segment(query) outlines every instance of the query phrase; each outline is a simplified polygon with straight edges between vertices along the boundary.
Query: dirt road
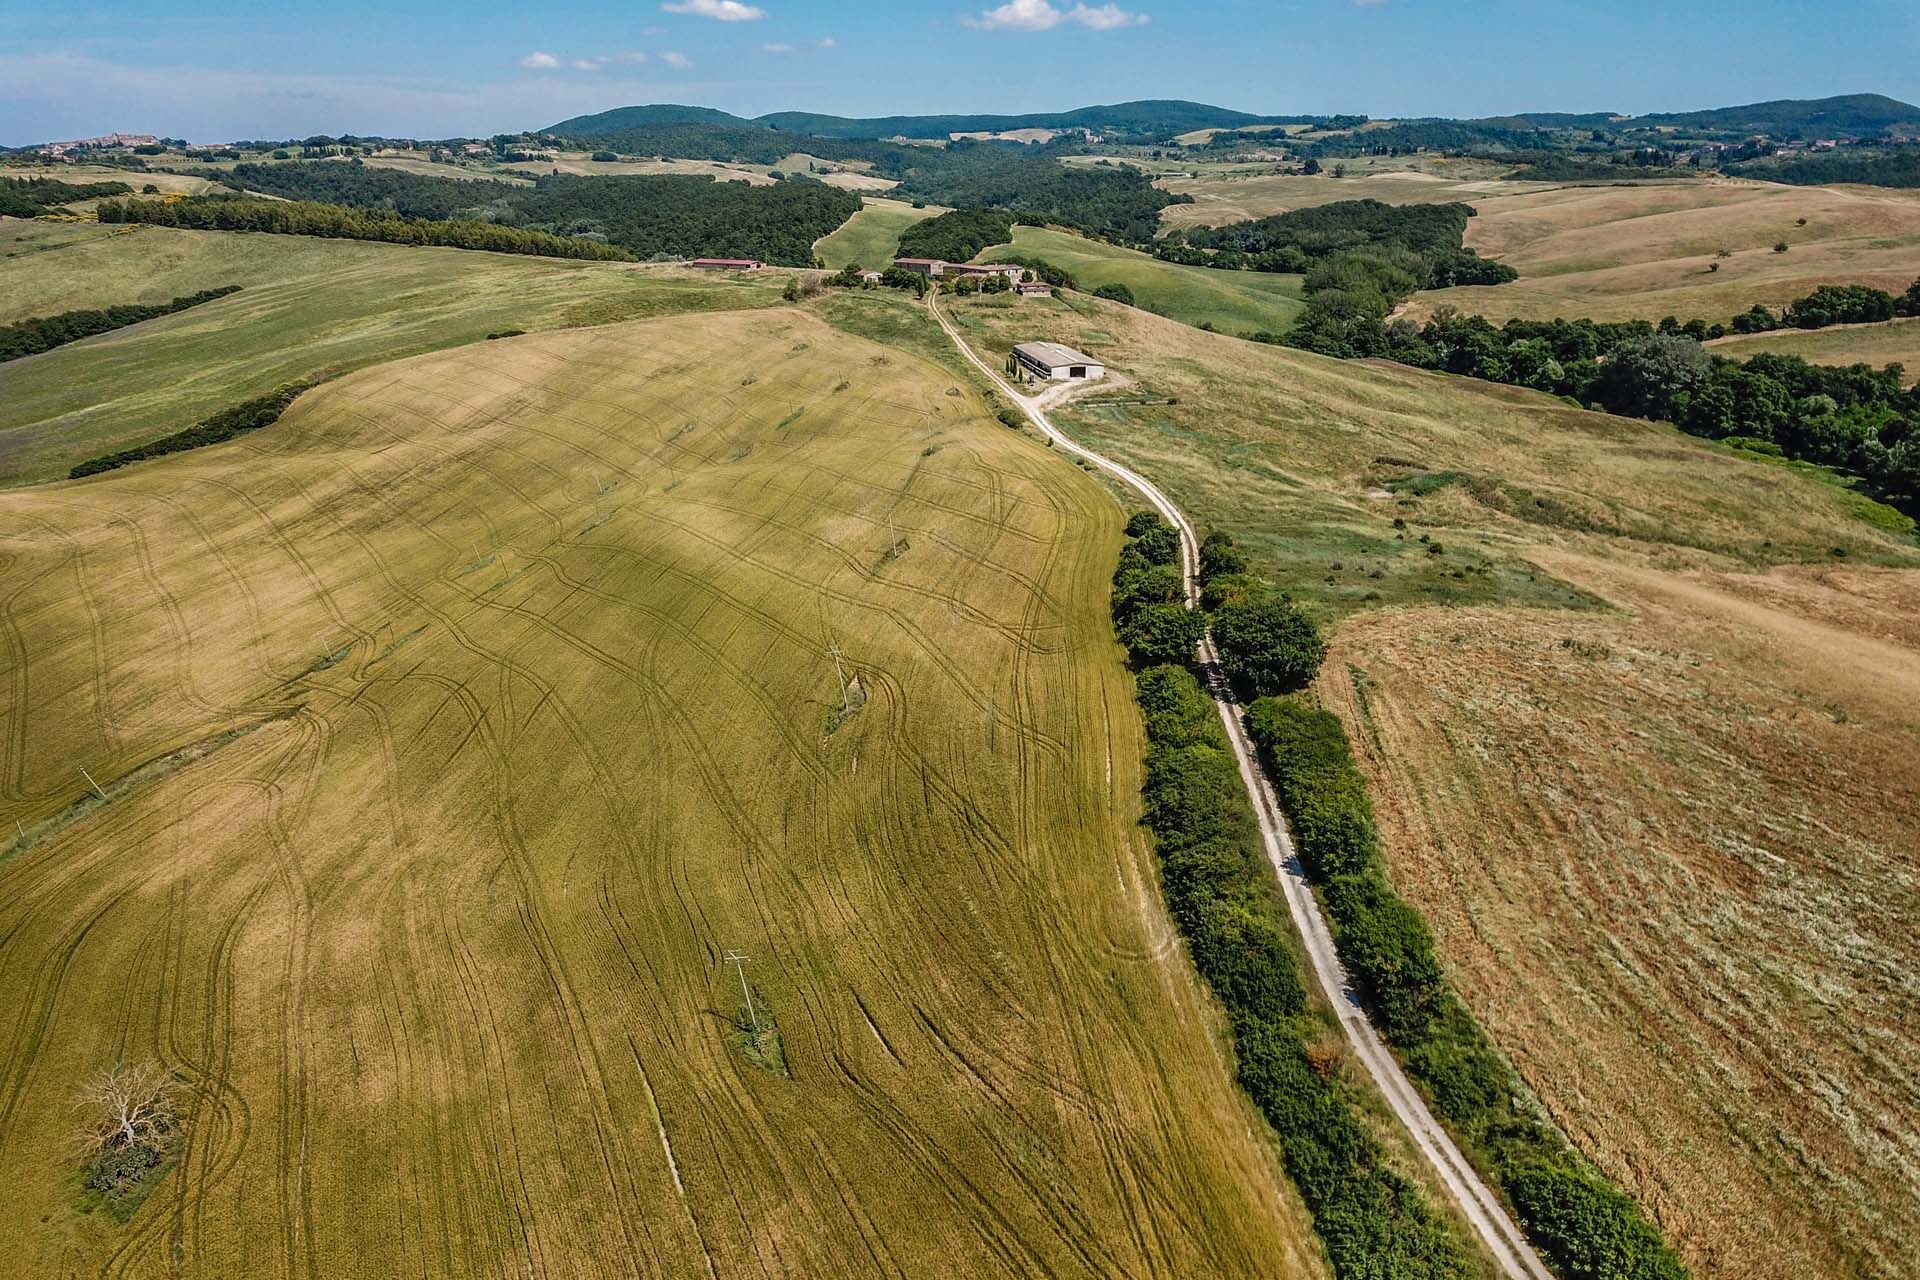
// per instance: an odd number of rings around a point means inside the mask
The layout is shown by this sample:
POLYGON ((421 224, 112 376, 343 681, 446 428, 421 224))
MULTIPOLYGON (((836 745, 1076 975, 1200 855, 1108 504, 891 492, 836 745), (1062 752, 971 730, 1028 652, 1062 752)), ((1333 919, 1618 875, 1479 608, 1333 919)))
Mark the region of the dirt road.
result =
MULTIPOLYGON (((1220 669, 1211 635, 1201 641, 1201 673, 1214 699, 1258 819, 1264 847, 1281 884, 1319 985, 1334 1009, 1354 1051, 1505 1275, 1515 1280, 1554 1280, 1551 1274, 1499 1200, 1444 1131, 1366 1016, 1335 948, 1329 926, 1295 852, 1274 791, 1258 764, 1244 725, 1244 715, 1220 669)), ((1034 423, 1056 447, 1122 480, 1179 530, 1188 607, 1199 605, 1198 537, 1183 513, 1146 477, 1071 440, 1051 424, 1044 409, 1067 394, 1051 387, 1036 398, 1024 395, 973 351, 930 293, 928 306, 956 348, 1034 423)))

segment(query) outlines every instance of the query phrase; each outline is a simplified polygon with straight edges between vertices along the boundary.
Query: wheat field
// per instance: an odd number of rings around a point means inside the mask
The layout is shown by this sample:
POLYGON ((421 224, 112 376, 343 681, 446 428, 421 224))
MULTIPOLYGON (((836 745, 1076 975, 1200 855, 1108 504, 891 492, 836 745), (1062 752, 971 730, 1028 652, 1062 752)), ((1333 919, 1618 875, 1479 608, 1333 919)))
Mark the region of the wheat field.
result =
POLYGON ((273 427, 234 442, 97 477, 0 493, 0 826, 0 1228, 19 1273, 108 1276, 1322 1276, 1318 1245, 1224 1059, 1218 1025, 1170 931, 1137 818, 1141 727, 1104 607, 1122 512, 1094 482, 997 422, 950 373, 789 310, 690 316, 528 336, 381 364, 310 391, 273 427), (63 1141, 75 1082, 115 1059, 160 1061, 186 1088, 179 1158, 127 1222, 87 1204, 63 1141), (733 948, 778 1046, 746 1037, 733 948))

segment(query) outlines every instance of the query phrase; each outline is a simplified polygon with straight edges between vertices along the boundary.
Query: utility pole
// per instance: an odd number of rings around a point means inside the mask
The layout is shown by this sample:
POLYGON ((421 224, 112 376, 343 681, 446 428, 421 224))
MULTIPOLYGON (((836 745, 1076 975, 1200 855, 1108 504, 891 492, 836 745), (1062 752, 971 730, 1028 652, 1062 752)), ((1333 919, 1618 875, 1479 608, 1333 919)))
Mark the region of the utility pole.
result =
POLYGON ((848 691, 841 660, 842 652, 836 642, 829 644, 828 652, 834 659, 842 697, 842 714, 846 714, 849 710, 848 691))
POLYGON ((91 788, 103 801, 107 801, 108 797, 83 766, 80 770, 91 788))
POLYGON ((749 1015, 753 1033, 757 1036, 759 1032, 757 1017, 751 998, 750 991, 744 977, 744 964, 750 961, 750 957, 730 949, 724 955, 725 961, 734 965, 737 972, 749 1015))

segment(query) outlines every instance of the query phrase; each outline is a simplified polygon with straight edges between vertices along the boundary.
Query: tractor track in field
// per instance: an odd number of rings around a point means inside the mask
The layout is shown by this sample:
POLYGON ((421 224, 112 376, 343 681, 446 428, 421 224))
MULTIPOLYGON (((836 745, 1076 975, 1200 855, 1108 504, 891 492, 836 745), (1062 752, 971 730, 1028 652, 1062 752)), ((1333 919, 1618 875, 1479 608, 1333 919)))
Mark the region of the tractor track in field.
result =
MULTIPOLYGON (((1244 725, 1245 716, 1222 672, 1211 635, 1202 639, 1199 654, 1201 674, 1219 713, 1260 828, 1263 847, 1276 874, 1320 988, 1336 1014, 1344 1035, 1384 1098, 1504 1275, 1514 1280, 1554 1280, 1550 1272, 1491 1187, 1479 1175, 1435 1117, 1361 1007, 1358 994, 1335 949, 1330 927, 1296 854, 1277 796, 1260 766, 1244 725)), ((1188 608, 1199 606, 1198 537, 1189 520, 1155 484, 1137 472, 1072 440, 1048 420, 1044 406, 1058 400, 1023 395, 973 350, 931 292, 927 308, 961 355, 1022 411, 1054 447, 1113 476, 1145 498, 1179 533, 1188 608)))

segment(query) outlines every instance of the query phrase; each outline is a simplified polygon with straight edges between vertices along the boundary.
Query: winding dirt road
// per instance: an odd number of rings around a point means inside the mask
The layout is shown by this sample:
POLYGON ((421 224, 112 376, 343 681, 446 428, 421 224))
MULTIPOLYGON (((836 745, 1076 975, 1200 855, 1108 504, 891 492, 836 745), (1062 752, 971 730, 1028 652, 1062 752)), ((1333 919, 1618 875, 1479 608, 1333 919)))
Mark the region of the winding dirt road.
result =
MULTIPOLYGON (((1301 866, 1272 786, 1259 766, 1244 725, 1244 714, 1221 670, 1211 635, 1203 639, 1199 652, 1202 675, 1217 708, 1256 813, 1265 850, 1279 880, 1318 981, 1354 1049, 1385 1098, 1504 1273, 1513 1280, 1555 1280, 1500 1201, 1443 1129, 1365 1014, 1352 983, 1337 954, 1329 926, 1301 866)), ((1127 484, 1179 530, 1188 607, 1199 606, 1198 539, 1188 519, 1153 483, 1135 471, 1071 440, 1048 420, 1044 406, 1058 402, 1064 392, 1054 388, 1035 398, 1024 395, 975 353, 929 293, 929 308, 956 348, 1060 450, 1083 459, 1127 484)))

